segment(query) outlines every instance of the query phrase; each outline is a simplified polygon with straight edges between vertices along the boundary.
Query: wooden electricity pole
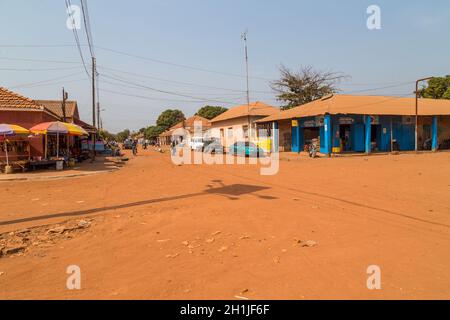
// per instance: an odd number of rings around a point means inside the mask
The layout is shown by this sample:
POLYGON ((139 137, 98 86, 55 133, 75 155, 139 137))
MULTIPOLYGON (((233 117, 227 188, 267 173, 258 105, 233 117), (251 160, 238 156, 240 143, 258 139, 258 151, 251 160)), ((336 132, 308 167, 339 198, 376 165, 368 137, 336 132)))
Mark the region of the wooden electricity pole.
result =
POLYGON ((94 131, 92 135, 92 161, 95 161, 95 154, 96 134, 95 130, 96 126, 96 101, 95 94, 96 96, 95 86, 96 66, 96 62, 95 57, 92 57, 92 116, 94 131))

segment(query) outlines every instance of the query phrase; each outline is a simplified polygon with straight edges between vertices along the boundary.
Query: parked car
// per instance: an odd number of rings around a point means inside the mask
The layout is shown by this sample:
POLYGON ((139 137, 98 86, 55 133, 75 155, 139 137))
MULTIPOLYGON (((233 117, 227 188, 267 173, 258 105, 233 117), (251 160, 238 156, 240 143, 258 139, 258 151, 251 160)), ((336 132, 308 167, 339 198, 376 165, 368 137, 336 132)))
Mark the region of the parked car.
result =
POLYGON ((254 156, 259 157, 265 156, 265 151, 255 144, 251 142, 235 142, 229 149, 230 154, 235 155, 244 155, 248 157, 254 156))
POLYGON ((202 137, 192 137, 189 143, 189 148, 192 150, 196 151, 200 151, 202 150, 204 146, 204 142, 202 137))
POLYGON ((125 150, 130 150, 132 149, 132 145, 133 143, 132 139, 126 139, 123 144, 122 148, 125 150))
POLYGON ((224 154, 224 148, 220 142, 215 140, 208 140, 204 142, 203 152, 205 153, 214 154, 224 154))

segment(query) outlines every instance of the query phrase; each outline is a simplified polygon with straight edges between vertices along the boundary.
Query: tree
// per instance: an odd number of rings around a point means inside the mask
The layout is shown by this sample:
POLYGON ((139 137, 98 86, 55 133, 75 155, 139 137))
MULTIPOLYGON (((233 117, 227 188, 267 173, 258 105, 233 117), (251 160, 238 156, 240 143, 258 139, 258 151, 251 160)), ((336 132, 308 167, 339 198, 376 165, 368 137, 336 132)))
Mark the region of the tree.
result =
POLYGON ((113 141, 117 139, 117 136, 111 133, 106 130, 103 129, 99 131, 99 135, 102 140, 111 141, 113 141))
POLYGON ((165 131, 166 130, 162 127, 158 126, 150 126, 145 130, 144 134, 145 138, 149 140, 155 140, 159 135, 165 131))
POLYGON ((419 91, 419 95, 421 98, 442 99, 450 99, 450 74, 445 77, 437 77, 433 78, 428 81, 428 85, 424 87, 419 91))
POLYGON ((126 129, 120 132, 116 135, 117 137, 118 142, 119 142, 123 143, 130 135, 130 130, 128 129, 126 129))
POLYGON ((214 118, 227 111, 229 109, 219 106, 211 106, 207 105, 198 110, 196 114, 198 116, 200 116, 209 120, 213 119, 214 118))
POLYGON ((272 82, 272 88, 277 94, 277 99, 285 104, 280 109, 285 110, 305 104, 321 98, 327 95, 338 92, 337 84, 348 76, 334 72, 325 72, 314 70, 312 66, 301 67, 300 72, 294 72, 290 70, 283 65, 280 68, 281 77, 279 80, 272 82))
POLYGON ((185 120, 186 119, 182 111, 178 110, 167 109, 158 117, 156 124, 159 127, 164 128, 164 130, 166 130, 178 123, 185 120))

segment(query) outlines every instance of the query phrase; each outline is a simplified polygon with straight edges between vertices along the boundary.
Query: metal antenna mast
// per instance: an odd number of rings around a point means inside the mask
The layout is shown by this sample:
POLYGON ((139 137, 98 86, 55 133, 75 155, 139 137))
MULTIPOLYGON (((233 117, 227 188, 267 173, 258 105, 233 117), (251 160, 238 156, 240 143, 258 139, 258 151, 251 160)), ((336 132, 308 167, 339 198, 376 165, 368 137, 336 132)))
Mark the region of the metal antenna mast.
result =
POLYGON ((250 125, 251 127, 250 120, 250 103, 249 84, 249 69, 248 58, 248 54, 247 37, 248 31, 246 31, 241 35, 241 39, 243 39, 244 40, 245 50, 246 73, 246 83, 247 87, 246 91, 247 99, 247 108, 248 132, 247 130, 249 138, 250 136, 250 125))

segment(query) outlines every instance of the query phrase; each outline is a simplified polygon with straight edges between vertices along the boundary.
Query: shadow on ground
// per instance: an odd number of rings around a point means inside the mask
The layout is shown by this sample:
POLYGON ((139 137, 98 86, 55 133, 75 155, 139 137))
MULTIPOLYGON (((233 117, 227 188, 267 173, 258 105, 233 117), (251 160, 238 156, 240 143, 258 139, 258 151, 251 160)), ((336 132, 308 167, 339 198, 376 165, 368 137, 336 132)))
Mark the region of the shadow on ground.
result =
POLYGON ((200 192, 174 196, 138 201, 116 205, 106 206, 83 210, 72 211, 43 215, 7 221, 0 221, 0 226, 50 219, 54 218, 73 217, 89 215, 111 210, 123 209, 157 203, 179 200, 213 194, 224 196, 231 200, 239 200, 239 197, 244 195, 251 194, 265 200, 272 200, 277 198, 272 197, 257 195, 256 192, 270 189, 269 187, 253 185, 237 184, 226 186, 220 181, 221 186, 217 187, 212 187, 209 185, 209 189, 200 192))

